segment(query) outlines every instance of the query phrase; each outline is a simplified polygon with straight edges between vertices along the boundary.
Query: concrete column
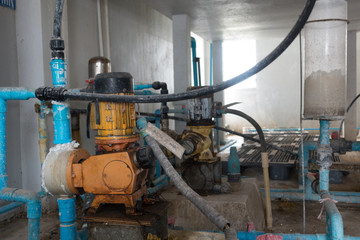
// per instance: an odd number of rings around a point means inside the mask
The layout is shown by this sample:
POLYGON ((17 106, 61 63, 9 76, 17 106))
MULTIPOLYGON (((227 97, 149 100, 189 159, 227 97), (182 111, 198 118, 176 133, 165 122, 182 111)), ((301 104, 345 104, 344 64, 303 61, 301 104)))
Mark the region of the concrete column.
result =
MULTIPOLYGON (((191 85, 191 53, 190 30, 190 20, 189 16, 185 15, 175 15, 172 17, 173 21, 173 48, 174 70, 174 93, 186 92, 187 87, 191 85)), ((182 132, 186 125, 185 123, 177 121, 175 124, 175 129, 178 133, 182 132)), ((181 101, 179 102, 175 102, 174 105, 177 109, 187 102, 185 101, 181 101)))
MULTIPOLYGON (((223 82, 223 56, 222 41, 214 41, 212 47, 213 45, 213 81, 214 85, 219 84, 223 82)), ((224 101, 224 91, 219 92, 215 93, 214 97, 214 101, 219 101, 223 103, 224 101)), ((219 131, 220 143, 224 142, 224 136, 225 136, 224 132, 219 131)), ((219 126, 224 127, 224 117, 219 119, 218 120, 219 126)))
MULTIPOLYGON (((357 51, 356 42, 357 42, 356 31, 350 31, 348 34, 347 66, 347 97, 346 108, 350 104, 352 100, 356 97, 357 93, 357 59, 356 55, 357 51)), ((345 139, 351 141, 356 141, 357 132, 356 128, 357 126, 356 101, 350 110, 346 115, 346 119, 344 125, 345 139)))
MULTIPOLYGON (((16 23, 18 74, 19 86, 34 89, 45 85, 44 70, 44 64, 43 60, 44 54, 43 48, 45 43, 48 48, 48 42, 44 43, 43 38, 42 26, 41 1, 18 0, 17 2, 16 17, 16 23)), ((39 191, 41 182, 41 171, 39 155, 38 136, 38 128, 37 115, 34 110, 34 104, 38 101, 35 99, 25 101, 20 101, 20 139, 18 139, 18 151, 21 152, 22 180, 24 189, 39 191)))

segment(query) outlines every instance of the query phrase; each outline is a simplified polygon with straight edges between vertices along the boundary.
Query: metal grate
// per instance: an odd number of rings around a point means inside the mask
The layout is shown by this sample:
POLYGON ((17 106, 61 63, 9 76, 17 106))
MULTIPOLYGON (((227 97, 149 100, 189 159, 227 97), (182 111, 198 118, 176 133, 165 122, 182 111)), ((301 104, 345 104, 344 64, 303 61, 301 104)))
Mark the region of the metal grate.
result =
MULTIPOLYGON (((269 143, 293 152, 298 153, 301 141, 300 133, 276 132, 278 133, 265 133, 265 140, 269 143)), ((242 166, 246 166, 261 167, 261 157, 260 144, 246 139, 238 153, 239 158, 242 166)), ((298 156, 294 156, 285 152, 279 151, 272 148, 268 146, 267 151, 269 155, 269 159, 270 165, 279 164, 283 164, 291 166, 294 166, 297 160, 298 160, 298 156)), ((309 141, 318 141, 318 136, 305 133, 303 139, 304 137, 304 142, 309 141)), ((310 161, 317 161, 317 151, 310 151, 309 154, 310 161)), ((333 155, 332 160, 336 162, 340 161, 338 156, 333 155)), ((254 137, 258 139, 258 135, 254 137)))

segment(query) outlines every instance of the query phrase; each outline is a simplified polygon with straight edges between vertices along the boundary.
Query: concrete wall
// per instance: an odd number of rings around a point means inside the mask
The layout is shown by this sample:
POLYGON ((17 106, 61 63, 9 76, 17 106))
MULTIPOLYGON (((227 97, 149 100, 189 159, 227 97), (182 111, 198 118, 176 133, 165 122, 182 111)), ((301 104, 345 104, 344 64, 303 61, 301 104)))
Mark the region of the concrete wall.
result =
MULTIPOLYGON (((15 15, 15 11, 9 8, 0 7, 0 31, 1 35, 0 40, 0 87, 5 87, 10 86, 14 87, 18 86, 17 65, 16 33, 15 15)), ((19 145, 20 131, 19 126, 20 122, 19 118, 20 114, 19 106, 19 102, 15 101, 9 101, 7 105, 8 106, 7 121, 7 125, 6 125, 8 134, 7 141, 8 158, 13 161, 8 161, 8 177, 9 185, 15 187, 22 187, 21 156, 19 149, 19 145)))
MULTIPOLYGON (((154 81, 165 81, 168 85, 169 92, 173 93, 173 66, 172 33, 172 21, 158 12, 149 7, 139 0, 125 0, 121 1, 113 0, 109 0, 110 45, 112 68, 113 71, 124 71, 132 74, 136 83, 150 83, 154 81)), ((161 104, 143 104, 141 110, 153 112, 161 104)))
MULTIPOLYGON (((252 117, 264 128, 299 128, 300 124, 300 61, 299 38, 297 38, 283 54, 269 66, 261 72, 257 74, 257 87, 252 89, 239 89, 233 88, 225 90, 225 105, 237 101, 243 102, 233 107, 246 113, 252 117)), ((282 38, 264 38, 256 40, 257 62, 262 59, 279 44, 282 38)), ((245 121, 236 117, 227 115, 225 120, 230 129, 241 131, 245 128, 251 127, 251 125, 245 121)), ((305 128, 312 127, 318 127, 318 121, 311 121, 307 120, 302 122, 305 128)), ((332 122, 332 127, 339 127, 339 121, 332 122)))

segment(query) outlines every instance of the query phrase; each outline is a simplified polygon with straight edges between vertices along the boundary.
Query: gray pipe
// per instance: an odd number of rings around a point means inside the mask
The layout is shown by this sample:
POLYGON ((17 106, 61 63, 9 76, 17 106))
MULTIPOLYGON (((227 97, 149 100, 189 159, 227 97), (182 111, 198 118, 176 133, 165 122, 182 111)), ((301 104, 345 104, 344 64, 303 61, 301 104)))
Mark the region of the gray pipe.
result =
POLYGON ((152 149, 156 158, 157 158, 159 162, 163 168, 165 172, 173 182, 180 192, 189 200, 208 218, 220 229, 225 232, 225 238, 228 240, 237 240, 236 231, 230 227, 230 223, 222 216, 211 206, 199 195, 191 188, 186 184, 178 173, 173 167, 167 158, 162 151, 157 143, 153 138, 149 136, 145 136, 145 140, 152 149))

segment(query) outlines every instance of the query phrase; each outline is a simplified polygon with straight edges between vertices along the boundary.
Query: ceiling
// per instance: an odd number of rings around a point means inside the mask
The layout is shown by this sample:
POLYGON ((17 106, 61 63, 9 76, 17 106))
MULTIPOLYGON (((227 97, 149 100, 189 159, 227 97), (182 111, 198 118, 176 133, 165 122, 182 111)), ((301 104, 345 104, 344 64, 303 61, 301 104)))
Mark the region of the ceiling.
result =
MULTIPOLYGON (((209 41, 220 40, 244 38, 250 38, 266 36, 282 36, 286 34, 295 23, 305 4, 306 0, 141 0, 171 19, 173 15, 186 14, 191 18, 191 31, 209 41)), ((349 30, 360 29, 360 0, 348 0, 348 14, 350 22, 349 30)))

